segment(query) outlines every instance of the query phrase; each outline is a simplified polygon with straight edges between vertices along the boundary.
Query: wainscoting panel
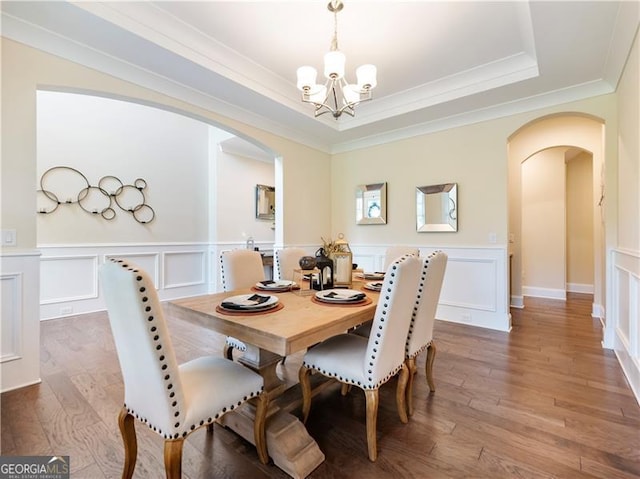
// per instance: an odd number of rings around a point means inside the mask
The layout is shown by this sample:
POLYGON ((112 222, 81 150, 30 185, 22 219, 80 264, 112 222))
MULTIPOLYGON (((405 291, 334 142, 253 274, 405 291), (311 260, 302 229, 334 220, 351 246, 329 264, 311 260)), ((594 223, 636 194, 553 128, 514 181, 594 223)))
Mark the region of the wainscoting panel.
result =
POLYGON ((181 251, 177 252, 165 252, 163 255, 164 285, 164 289, 181 288, 187 286, 193 286, 204 285, 206 281, 206 253, 203 251, 181 251))
POLYGON ((40 382, 40 326, 38 306, 39 294, 39 251, 24 251, 12 253, 4 251, 0 255, 0 272, 1 306, 2 356, 0 363, 0 390, 4 392, 40 382))
POLYGON ((22 287, 23 277, 22 273, 0 274, 0 286, 1 296, 0 298, 1 328, 2 333, 1 338, 0 362, 20 359, 22 353, 21 310, 22 287))
POLYGON ((97 269, 99 258, 95 255, 77 256, 54 256, 41 258, 41 266, 40 304, 48 304, 98 298, 97 269))
MULTIPOLYGON (((438 319, 462 323, 504 331, 510 331, 511 323, 508 302, 508 277, 507 251, 506 247, 432 247, 419 247, 421 256, 426 256, 436 250, 442 250, 449 256, 437 314, 438 319)), ((364 245, 350 244, 354 257, 353 261, 366 271, 379 271, 382 267, 387 245, 364 245)))
POLYGON ((614 250, 610 254, 611 261, 609 270, 612 278, 611 285, 611 307, 606 318, 604 347, 613 348, 638 401, 640 402, 640 251, 614 250))
POLYGON ((99 267, 110 258, 117 258, 129 261, 147 272, 152 278, 161 300, 167 300, 210 293, 207 273, 210 269, 208 262, 210 245, 201 243, 161 244, 148 244, 102 245, 39 246, 42 253, 40 273, 42 289, 40 308, 40 319, 48 319, 97 311, 106 309, 99 284, 99 267))

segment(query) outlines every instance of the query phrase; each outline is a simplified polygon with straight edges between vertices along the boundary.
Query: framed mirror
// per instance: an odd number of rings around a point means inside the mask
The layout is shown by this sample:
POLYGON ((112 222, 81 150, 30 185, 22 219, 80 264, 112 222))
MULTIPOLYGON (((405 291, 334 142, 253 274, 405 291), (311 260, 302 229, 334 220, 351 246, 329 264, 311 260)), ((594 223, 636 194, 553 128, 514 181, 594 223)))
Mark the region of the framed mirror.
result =
POLYGON ((275 220, 275 187, 258 184, 256 186, 256 218, 264 220, 275 220))
POLYGON ((457 183, 443 184, 417 187, 416 194, 417 232, 453 232, 457 231, 457 214, 458 210, 457 199, 457 183))
POLYGON ((356 224, 386 224, 386 183, 375 183, 377 184, 359 185, 356 189, 356 224))

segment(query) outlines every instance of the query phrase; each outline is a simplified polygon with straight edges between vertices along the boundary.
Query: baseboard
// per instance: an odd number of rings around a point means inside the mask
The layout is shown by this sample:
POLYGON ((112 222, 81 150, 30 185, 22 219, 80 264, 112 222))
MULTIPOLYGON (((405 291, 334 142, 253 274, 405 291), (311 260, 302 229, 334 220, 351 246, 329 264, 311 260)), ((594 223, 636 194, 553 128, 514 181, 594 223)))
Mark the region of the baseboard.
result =
POLYGON ((554 299, 566 300, 566 291, 563 289, 558 289, 546 288, 527 286, 523 286, 523 296, 527 296, 534 297, 554 299))
POLYGON ((593 284, 568 283, 567 282, 566 288, 568 292, 575 293, 594 294, 594 288, 593 284))
POLYGON ((510 307, 519 309, 523 309, 524 307, 524 298, 522 295, 518 296, 511 295, 510 307))

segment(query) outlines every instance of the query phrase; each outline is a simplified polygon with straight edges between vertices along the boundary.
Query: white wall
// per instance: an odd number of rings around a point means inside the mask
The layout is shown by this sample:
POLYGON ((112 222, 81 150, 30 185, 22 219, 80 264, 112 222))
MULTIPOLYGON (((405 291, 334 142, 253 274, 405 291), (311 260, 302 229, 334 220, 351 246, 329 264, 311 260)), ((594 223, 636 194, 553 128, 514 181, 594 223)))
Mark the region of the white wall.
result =
POLYGON ((565 217, 566 213, 565 198, 565 148, 552 148, 540 152, 527 159, 522 165, 522 285, 524 295, 562 299, 566 298, 566 286, 565 272, 566 258, 565 254, 566 240, 565 217))
MULTIPOLYGON (((114 204, 115 218, 109 222, 99 215, 88 214, 77 204, 62 204, 54 213, 37 215, 38 245, 169 242, 208 242, 208 225, 210 214, 207 198, 209 185, 208 164, 208 125, 184 116, 138 104, 93 96, 45 91, 39 91, 37 95, 37 181, 50 167, 69 166, 82 172, 92 186, 97 186, 104 176, 116 176, 124 185, 131 185, 139 178, 145 179, 147 186, 143 191, 146 203, 155 210, 155 219, 147 224, 139 224, 131 214, 124 211, 114 204)), ((53 193, 61 192, 63 198, 77 198, 78 189, 61 187, 53 193)), ((45 183, 57 186, 56 179, 65 175, 57 170, 45 176, 45 183)), ((130 201, 142 201, 142 197, 131 196, 130 201)))

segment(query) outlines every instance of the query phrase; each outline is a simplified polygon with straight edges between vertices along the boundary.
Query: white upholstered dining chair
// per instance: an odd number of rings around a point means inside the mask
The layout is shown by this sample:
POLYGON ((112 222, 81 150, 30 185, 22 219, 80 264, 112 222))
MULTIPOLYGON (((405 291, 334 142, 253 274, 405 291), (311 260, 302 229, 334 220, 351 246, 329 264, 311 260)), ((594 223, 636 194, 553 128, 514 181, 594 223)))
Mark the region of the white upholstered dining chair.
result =
MULTIPOLYGON (((220 256, 221 266, 221 276, 223 289, 226 291, 249 288, 253 286, 257 283, 265 280, 264 268, 261 254, 256 251, 244 249, 234 249, 236 250, 223 251, 220 256)), ((233 360, 233 350, 246 351, 246 345, 241 341, 229 335, 226 339, 224 349, 224 356, 228 359, 233 360)))
POLYGON ((263 391, 263 377, 247 368, 223 358, 208 356, 195 359, 179 365, 176 360, 168 327, 152 280, 146 273, 128 261, 111 259, 101 267, 100 276, 110 322, 124 383, 124 405, 119 414, 118 421, 124 444, 125 456, 122 478, 133 477, 137 456, 137 442, 135 428, 135 419, 139 420, 164 438, 164 460, 167 479, 181 478, 183 440, 192 432, 202 426, 212 427, 214 421, 251 398, 257 401, 256 417, 254 425, 254 438, 260 460, 266 464, 268 460, 265 433, 265 421, 269 398, 263 391))
POLYGON ((417 257, 421 254, 420 253, 419 248, 410 246, 402 245, 395 245, 387 248, 385 252, 385 256, 384 260, 383 271, 385 271, 392 262, 396 259, 406 254, 413 255, 417 257))
POLYGON ((296 247, 287 247, 275 251, 275 254, 277 278, 281 280, 293 280, 294 270, 300 268, 299 262, 300 258, 307 255, 306 251, 302 248, 296 247))
POLYGON ((369 459, 374 462, 377 458, 377 447, 376 430, 379 387, 400 372, 396 394, 396 401, 400 419, 405 424, 407 420, 405 391, 408 375, 404 352, 412 310, 415 302, 415 292, 422 261, 413 256, 403 256, 392 263, 387 270, 373 320, 372 334, 367 338, 352 334, 340 334, 318 344, 309 350, 305 355, 299 373, 299 377, 303 395, 303 422, 307 421, 311 404, 311 389, 309 376, 312 370, 336 379, 344 384, 352 385, 364 390, 366 401, 366 422, 368 453, 369 459))
POLYGON ((447 254, 441 251, 435 251, 423 259, 423 266, 418 285, 416 304, 413 310, 405 351, 405 359, 409 372, 408 382, 406 391, 408 414, 413 414, 413 383, 417 371, 416 358, 422 351, 427 350, 426 367, 426 374, 427 382, 431 391, 435 392, 435 384, 433 378, 433 366, 436 352, 436 348, 433 339, 433 331, 436 313, 448 258, 447 254))

